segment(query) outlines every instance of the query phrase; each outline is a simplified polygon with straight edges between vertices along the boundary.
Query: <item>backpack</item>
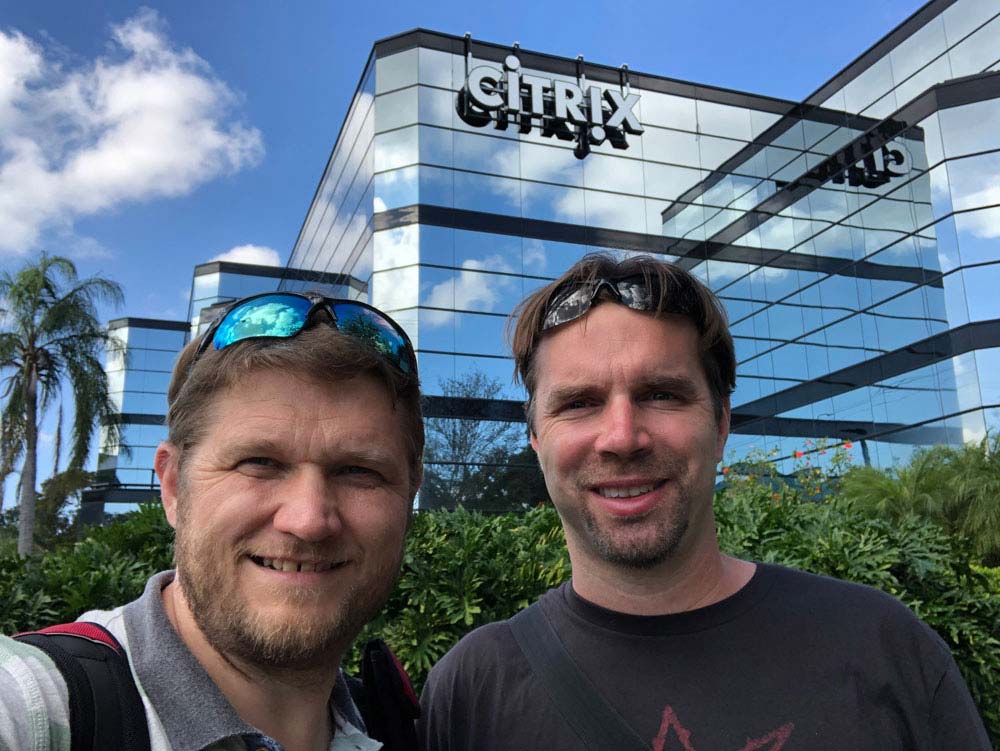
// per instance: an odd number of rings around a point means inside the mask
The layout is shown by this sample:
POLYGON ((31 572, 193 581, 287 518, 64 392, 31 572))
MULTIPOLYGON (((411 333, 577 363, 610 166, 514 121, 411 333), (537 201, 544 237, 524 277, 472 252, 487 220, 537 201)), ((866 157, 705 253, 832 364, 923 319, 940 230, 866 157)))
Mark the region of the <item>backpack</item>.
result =
MULTIPOLYGON (((104 751, 109 748, 124 751, 150 751, 150 743, 145 710, 123 648, 111 633, 97 623, 73 622, 15 635, 15 639, 37 647, 50 656, 64 678, 68 689, 71 733, 71 751, 104 751)), ((419 703, 405 672, 383 640, 377 639, 366 644, 362 659, 362 680, 347 678, 348 687, 365 723, 368 735, 382 742, 384 751, 415 751, 417 745, 414 721, 419 715, 419 703)))

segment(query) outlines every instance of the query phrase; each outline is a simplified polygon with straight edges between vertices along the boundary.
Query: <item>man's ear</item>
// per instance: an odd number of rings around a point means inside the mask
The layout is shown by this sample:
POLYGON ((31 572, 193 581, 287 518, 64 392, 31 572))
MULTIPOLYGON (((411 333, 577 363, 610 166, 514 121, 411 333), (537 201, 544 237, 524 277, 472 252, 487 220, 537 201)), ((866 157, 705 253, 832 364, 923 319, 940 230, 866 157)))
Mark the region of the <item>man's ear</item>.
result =
POLYGON ((727 396, 723 398, 722 412, 719 420, 716 457, 717 462, 722 461, 726 444, 730 430, 731 414, 730 398, 727 396))
POLYGON ((180 449, 169 442, 161 442, 156 450, 154 458, 154 467, 160 483, 161 497, 167 521, 172 527, 176 528, 177 510, 177 494, 179 482, 180 460, 180 449))
POLYGON ((537 455, 538 452, 538 443, 536 435, 533 429, 529 429, 529 441, 532 448, 537 455))

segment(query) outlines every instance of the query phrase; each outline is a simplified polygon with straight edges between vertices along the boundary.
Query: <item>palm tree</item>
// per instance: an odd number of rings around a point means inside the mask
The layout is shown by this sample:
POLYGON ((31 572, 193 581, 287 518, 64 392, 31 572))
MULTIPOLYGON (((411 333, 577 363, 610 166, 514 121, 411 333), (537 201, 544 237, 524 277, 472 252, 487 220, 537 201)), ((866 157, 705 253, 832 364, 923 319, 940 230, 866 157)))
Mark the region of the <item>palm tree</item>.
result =
POLYGON ((935 446, 915 452, 908 465, 882 470, 871 467, 859 467, 846 474, 841 483, 841 494, 863 508, 896 521, 909 513, 928 519, 967 541, 971 554, 988 566, 1000 566, 1000 434, 994 434, 979 441, 959 446, 935 446))
POLYGON ((38 428, 42 416, 66 383, 72 390, 75 406, 69 469, 81 469, 88 457, 95 427, 100 423, 110 426, 112 440, 119 440, 117 411, 109 398, 107 378, 99 358, 104 348, 117 346, 97 319, 97 303, 108 302, 118 307, 124 301, 121 286, 100 276, 79 280, 75 265, 68 259, 43 253, 37 263, 28 263, 13 275, 6 271, 0 277, 0 370, 6 374, 1 394, 4 401, 0 439, 0 470, 12 471, 13 462, 23 455, 20 482, 18 553, 23 557, 32 553, 36 496, 38 428))

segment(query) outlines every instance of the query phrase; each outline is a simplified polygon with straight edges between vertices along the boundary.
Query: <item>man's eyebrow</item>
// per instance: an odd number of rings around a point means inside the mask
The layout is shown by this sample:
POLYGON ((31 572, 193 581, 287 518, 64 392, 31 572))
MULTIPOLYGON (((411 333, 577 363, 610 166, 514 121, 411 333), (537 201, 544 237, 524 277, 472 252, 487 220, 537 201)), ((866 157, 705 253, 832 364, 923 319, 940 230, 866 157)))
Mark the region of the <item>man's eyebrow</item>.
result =
POLYGON ((597 388, 591 385, 581 384, 579 385, 565 385, 555 387, 545 394, 544 403, 561 403, 587 396, 598 390, 597 388))
POLYGON ((282 444, 265 437, 259 438, 250 438, 224 446, 220 452, 223 456, 228 457, 260 455, 272 456, 278 454, 283 453, 282 444))
MULTIPOLYGON (((693 379, 685 375, 667 374, 659 374, 653 373, 642 378, 636 386, 637 390, 646 392, 656 390, 675 392, 683 396, 690 396, 698 392, 698 386, 693 379)), ((600 385, 580 383, 582 384, 567 384, 554 387, 544 396, 543 404, 559 404, 592 395, 601 391, 600 385)))
POLYGON ((661 375, 653 374, 648 377, 640 380, 640 388, 647 390, 662 390, 678 392, 684 395, 697 392, 697 385, 694 380, 687 376, 682 375, 664 374, 661 375))

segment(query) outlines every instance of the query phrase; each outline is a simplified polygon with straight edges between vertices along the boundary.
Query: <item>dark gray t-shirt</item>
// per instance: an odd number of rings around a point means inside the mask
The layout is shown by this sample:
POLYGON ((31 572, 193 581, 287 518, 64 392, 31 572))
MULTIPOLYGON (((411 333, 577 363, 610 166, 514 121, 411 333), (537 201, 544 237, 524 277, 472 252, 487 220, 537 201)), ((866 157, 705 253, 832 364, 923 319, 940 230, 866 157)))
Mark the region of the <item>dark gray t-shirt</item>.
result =
MULTIPOLYGON (((709 607, 669 616, 632 616, 603 609, 578 597, 568 583, 545 594, 540 603, 574 660, 604 698, 655 751, 890 751, 899 750, 991 751, 985 730, 946 644, 897 600, 875 589, 760 563, 752 580, 737 594, 709 607)), ((423 694, 420 734, 427 751, 562 751, 584 747, 560 716, 520 651, 506 621, 477 628, 450 651, 431 672, 423 694)))

